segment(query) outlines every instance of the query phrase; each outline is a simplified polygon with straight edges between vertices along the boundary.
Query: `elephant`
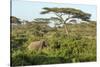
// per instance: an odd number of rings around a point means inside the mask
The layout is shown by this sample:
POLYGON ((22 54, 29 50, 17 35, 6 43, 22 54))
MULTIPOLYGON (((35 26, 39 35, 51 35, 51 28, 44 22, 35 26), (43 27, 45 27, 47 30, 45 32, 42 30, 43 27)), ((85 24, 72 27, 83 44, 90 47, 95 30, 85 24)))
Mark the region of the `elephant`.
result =
POLYGON ((28 47, 29 50, 40 50, 48 46, 48 45, 47 41, 43 40, 39 40, 41 41, 36 41, 31 43, 28 47))

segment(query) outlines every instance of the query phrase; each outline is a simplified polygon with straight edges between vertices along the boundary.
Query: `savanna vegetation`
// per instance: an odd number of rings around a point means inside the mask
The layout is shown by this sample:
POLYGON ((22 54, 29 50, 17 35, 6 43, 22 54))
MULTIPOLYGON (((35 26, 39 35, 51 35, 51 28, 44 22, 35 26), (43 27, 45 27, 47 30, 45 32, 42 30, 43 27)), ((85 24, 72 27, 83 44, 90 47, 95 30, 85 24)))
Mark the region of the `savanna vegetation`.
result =
POLYGON ((56 15, 56 17, 46 18, 37 18, 30 22, 26 21, 28 22, 25 24, 20 24, 24 22, 20 21, 17 17, 12 16, 11 19, 11 55, 11 66, 15 66, 30 65, 50 64, 66 63, 85 62, 96 61, 96 21, 93 21, 89 20, 91 15, 91 14, 86 13, 80 10, 72 8, 42 8, 45 10, 41 12, 41 14, 52 13, 55 15, 56 15), (40 50, 28 50, 27 46, 32 42, 43 40, 42 39, 46 40, 48 42, 48 46, 47 47, 40 50), (67 20, 71 18, 77 18, 83 20, 79 23, 66 23, 67 20), (50 27, 48 23, 55 22, 55 26, 54 27, 50 27), (58 26, 61 25, 62 23, 62 26, 58 26), (66 19, 65 17, 66 15, 66 19), (85 22, 82 22, 83 21, 85 22))

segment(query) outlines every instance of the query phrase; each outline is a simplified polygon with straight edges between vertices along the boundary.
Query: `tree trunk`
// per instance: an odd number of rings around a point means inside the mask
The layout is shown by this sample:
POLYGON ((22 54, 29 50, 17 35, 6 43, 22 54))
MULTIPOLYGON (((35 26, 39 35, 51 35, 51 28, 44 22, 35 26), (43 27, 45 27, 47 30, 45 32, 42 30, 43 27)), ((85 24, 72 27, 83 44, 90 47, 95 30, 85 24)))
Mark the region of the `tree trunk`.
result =
POLYGON ((64 29, 65 35, 68 35, 68 29, 66 23, 64 23, 64 29))

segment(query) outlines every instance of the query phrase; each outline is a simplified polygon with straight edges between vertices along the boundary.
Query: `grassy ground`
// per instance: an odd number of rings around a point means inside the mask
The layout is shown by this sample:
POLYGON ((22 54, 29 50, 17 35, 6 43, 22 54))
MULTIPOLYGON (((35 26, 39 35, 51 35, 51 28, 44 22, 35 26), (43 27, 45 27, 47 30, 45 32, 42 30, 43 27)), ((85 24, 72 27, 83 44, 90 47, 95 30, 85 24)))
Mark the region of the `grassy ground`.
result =
POLYGON ((63 28, 64 27, 57 28, 57 30, 54 28, 49 28, 48 25, 45 29, 43 26, 39 25, 37 25, 33 24, 29 25, 28 24, 24 25, 13 26, 12 28, 11 37, 11 58, 12 64, 10 65, 14 66, 31 65, 49 64, 68 63, 81 62, 85 62, 96 61, 96 22, 91 22, 88 24, 84 23, 78 24, 70 24, 66 25, 68 26, 69 33, 66 37, 63 28), (28 45, 33 41, 42 40, 40 39, 44 39, 48 41, 49 45, 47 48, 41 49, 43 50, 36 52, 38 51, 29 51, 27 48, 28 45), (42 37, 41 35, 41 32, 39 31, 45 31, 45 32, 42 37))

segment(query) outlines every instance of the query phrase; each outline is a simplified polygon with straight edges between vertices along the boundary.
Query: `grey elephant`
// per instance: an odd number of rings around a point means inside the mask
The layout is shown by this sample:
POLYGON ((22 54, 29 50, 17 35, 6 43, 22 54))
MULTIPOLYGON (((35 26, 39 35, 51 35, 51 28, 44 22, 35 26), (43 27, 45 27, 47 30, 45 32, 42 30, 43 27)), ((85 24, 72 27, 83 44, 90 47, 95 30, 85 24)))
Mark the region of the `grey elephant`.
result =
POLYGON ((31 43, 28 47, 29 50, 40 50, 48 46, 48 45, 47 41, 43 40, 39 40, 41 41, 36 41, 31 43))

